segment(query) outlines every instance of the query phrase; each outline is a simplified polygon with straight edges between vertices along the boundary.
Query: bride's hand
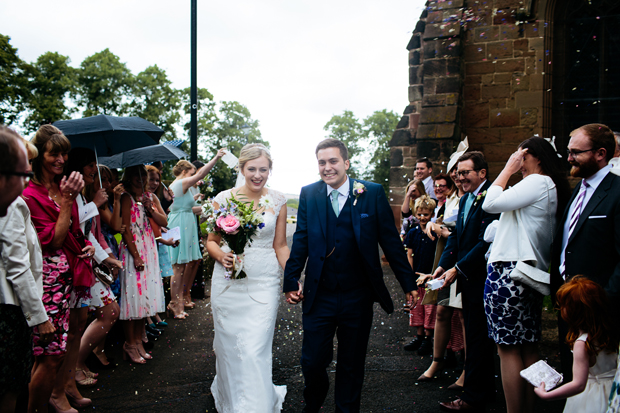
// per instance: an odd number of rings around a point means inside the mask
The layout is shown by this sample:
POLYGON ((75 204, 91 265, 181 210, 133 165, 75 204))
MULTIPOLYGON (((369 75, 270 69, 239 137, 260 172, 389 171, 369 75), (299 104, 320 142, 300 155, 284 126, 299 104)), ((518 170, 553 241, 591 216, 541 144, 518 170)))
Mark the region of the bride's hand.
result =
POLYGON ((230 269, 233 267, 234 260, 234 256, 233 254, 229 252, 224 254, 219 261, 225 268, 230 269))

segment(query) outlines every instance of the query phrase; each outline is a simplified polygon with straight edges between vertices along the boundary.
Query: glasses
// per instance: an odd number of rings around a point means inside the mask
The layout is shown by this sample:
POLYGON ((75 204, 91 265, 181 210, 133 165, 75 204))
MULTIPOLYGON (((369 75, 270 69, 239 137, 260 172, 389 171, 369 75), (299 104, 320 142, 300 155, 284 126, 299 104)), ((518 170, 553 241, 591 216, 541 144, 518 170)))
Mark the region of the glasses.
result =
POLYGON ((447 185, 445 184, 435 184, 434 187, 437 188, 447 188, 447 185))
POLYGON ((477 172, 480 170, 463 170, 461 171, 457 171, 457 176, 463 177, 467 176, 470 172, 477 172))
POLYGON ((19 176, 25 178, 25 181, 28 182, 34 177, 34 173, 32 172, 22 172, 4 171, 0 171, 0 174, 4 175, 15 176, 19 176))
POLYGON ((592 149, 582 150, 575 150, 567 149, 567 154, 568 156, 572 156, 573 158, 580 154, 591 151, 597 150, 599 148, 590 148, 592 149))

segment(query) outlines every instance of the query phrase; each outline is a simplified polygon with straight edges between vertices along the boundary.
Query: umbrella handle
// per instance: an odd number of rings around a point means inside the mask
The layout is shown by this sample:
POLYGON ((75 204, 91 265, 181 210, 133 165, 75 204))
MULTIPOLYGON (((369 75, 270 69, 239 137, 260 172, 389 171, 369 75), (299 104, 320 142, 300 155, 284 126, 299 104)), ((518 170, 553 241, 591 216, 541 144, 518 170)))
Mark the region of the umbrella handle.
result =
POLYGON ((99 165, 97 153, 97 149, 95 145, 95 153, 97 169, 98 173, 98 177, 100 185, 100 188, 102 188, 102 183, 101 178, 99 165))

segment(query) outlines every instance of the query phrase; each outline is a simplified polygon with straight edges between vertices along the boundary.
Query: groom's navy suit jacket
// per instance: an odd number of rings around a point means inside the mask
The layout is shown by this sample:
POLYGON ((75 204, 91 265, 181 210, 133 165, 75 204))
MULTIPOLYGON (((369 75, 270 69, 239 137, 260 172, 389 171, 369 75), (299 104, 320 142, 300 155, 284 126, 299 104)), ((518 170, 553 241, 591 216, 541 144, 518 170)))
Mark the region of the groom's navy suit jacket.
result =
MULTIPOLYGON (((356 205, 353 205, 355 198, 353 194, 353 179, 349 178, 349 188, 351 219, 359 254, 358 259, 365 273, 358 275, 365 278, 374 293, 375 298, 386 312, 391 313, 394 309, 393 303, 384 282, 378 246, 382 248, 398 281, 405 292, 416 290, 415 276, 407 260, 404 248, 394 223, 393 214, 381 185, 359 180, 366 188, 365 192, 358 197, 356 205)), ((294 235, 290 257, 286 264, 283 291, 298 291, 298 282, 305 265, 304 299, 303 312, 307 313, 311 310, 318 288, 326 257, 331 252, 327 250, 327 188, 323 181, 303 187, 300 196, 296 231, 294 235)))

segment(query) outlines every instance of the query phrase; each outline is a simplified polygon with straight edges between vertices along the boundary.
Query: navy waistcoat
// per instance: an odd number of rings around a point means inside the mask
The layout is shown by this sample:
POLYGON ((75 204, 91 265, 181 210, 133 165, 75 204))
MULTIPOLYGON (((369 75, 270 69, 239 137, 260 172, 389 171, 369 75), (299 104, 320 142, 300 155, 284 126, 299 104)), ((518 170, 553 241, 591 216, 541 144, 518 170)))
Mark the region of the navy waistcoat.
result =
POLYGON ((338 217, 334 213, 329 195, 327 198, 326 242, 327 246, 325 263, 322 270, 320 288, 331 290, 348 290, 361 288, 367 285, 361 255, 355 237, 351 215, 352 204, 351 197, 348 198, 338 217))

